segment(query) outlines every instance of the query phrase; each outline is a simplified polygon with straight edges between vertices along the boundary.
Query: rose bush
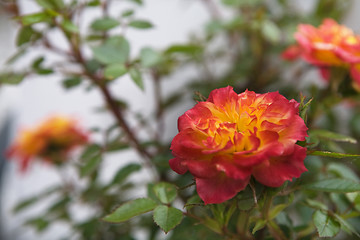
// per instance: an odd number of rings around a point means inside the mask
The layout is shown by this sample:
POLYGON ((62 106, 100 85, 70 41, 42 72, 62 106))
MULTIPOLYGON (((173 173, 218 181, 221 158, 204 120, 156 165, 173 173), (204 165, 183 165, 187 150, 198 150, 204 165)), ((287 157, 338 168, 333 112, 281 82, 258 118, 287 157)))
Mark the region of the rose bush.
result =
POLYGON ((272 187, 279 187, 287 180, 300 176, 306 169, 304 165, 304 159, 306 155, 306 148, 299 146, 296 142, 305 140, 307 128, 298 113, 299 104, 294 100, 288 100, 277 92, 262 94, 257 94, 251 91, 246 91, 240 94, 236 94, 231 86, 213 90, 206 102, 200 102, 181 116, 178 121, 179 132, 172 141, 171 148, 174 158, 170 160, 170 166, 176 173, 183 174, 188 171, 195 177, 198 194, 206 204, 223 202, 233 197, 247 185, 251 176, 264 185, 272 187))
POLYGON ((69 151, 75 147, 84 144, 88 142, 88 136, 77 124, 75 120, 70 118, 59 116, 54 116, 47 119, 38 126, 32 129, 26 129, 20 132, 12 146, 11 145, 7 153, 8 157, 17 157, 21 162, 21 168, 24 172, 28 166, 31 159, 37 157, 49 162, 55 162, 60 163, 65 160, 69 151))
MULTIPOLYGON (((91 141, 73 120, 53 119, 20 134, 8 154, 19 159, 24 169, 36 159, 50 164, 42 189, 31 181, 35 175, 41 181, 43 169, 32 168, 35 172, 4 185, 5 202, 20 193, 17 203, 5 203, 5 223, 16 223, 2 239, 11 239, 19 233, 27 239, 40 239, 50 235, 52 239, 106 240, 121 239, 211 240, 260 239, 351 239, 360 238, 359 169, 360 106, 359 95, 350 85, 357 78, 360 53, 359 37, 351 30, 334 22, 344 18, 353 1, 327 0, 314 1, 313 9, 300 7, 295 1, 286 0, 276 1, 213 0, 195 1, 180 16, 178 1, 166 1, 166 7, 175 19, 160 14, 165 2, 141 0, 109 1, 105 0, 85 1, 33 1, 33 9, 24 9, 23 1, 0 1, 1 18, 5 6, 19 25, 15 43, 17 49, 0 72, 0 88, 24 83, 29 94, 20 97, 20 104, 34 98, 52 105, 48 107, 34 105, 41 111, 55 108, 60 96, 43 91, 32 92, 29 85, 37 89, 60 83, 67 93, 65 102, 100 115, 102 120, 91 117, 91 141), (320 70, 330 81, 326 88, 310 84, 298 84, 302 79, 317 80, 308 64, 287 64, 279 59, 282 51, 296 41, 282 56, 288 59, 302 58, 320 70), (184 114, 183 108, 193 94, 194 99, 203 99, 184 114), (178 135, 174 134, 174 116, 180 114, 178 135), (189 23, 190 39, 178 38, 189 23), (12 218, 12 211, 17 214, 29 209, 33 212, 12 218), (237 95, 229 85, 247 91, 237 95), (78 151, 70 153, 70 149, 88 141, 78 151), (319 28, 304 23, 315 23, 325 19, 319 28), (296 38, 290 40, 289 35, 298 27, 296 38), (77 99, 71 94, 91 94, 77 99), (191 14, 199 15, 200 22, 194 21, 191 14), (55 178, 46 177, 51 173, 58 174, 55 178), (26 180, 26 185, 14 186, 26 180), (210 95, 207 101, 202 97, 210 95)), ((22 120, 32 113, 29 109, 20 113, 22 120)), ((1 141, 7 137, 0 128, 1 141)))

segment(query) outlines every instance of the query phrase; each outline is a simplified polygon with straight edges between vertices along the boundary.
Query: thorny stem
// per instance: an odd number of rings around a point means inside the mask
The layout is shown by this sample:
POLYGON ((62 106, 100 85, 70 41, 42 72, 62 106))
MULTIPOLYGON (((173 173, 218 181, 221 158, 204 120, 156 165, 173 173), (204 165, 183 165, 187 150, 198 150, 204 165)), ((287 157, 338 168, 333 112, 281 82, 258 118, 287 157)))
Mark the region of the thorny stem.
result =
POLYGON ((254 201, 256 207, 258 203, 256 195, 256 190, 254 185, 250 180, 249 185, 251 189, 253 194, 253 197, 254 201))
POLYGON ((152 77, 154 84, 154 95, 156 103, 156 113, 157 127, 156 136, 155 136, 158 141, 160 141, 160 132, 161 134, 164 130, 164 125, 165 123, 163 117, 163 106, 161 95, 161 83, 160 78, 156 70, 152 70, 152 77))
POLYGON ((153 174, 157 181, 160 178, 155 170, 151 160, 153 156, 142 146, 132 130, 129 126, 124 117, 122 109, 119 107, 111 93, 106 85, 104 77, 92 73, 88 70, 86 66, 86 62, 81 51, 80 46, 80 38, 79 34, 74 34, 71 36, 68 35, 60 25, 56 23, 60 29, 61 29, 68 40, 72 50, 74 59, 83 67, 84 73, 92 83, 98 87, 101 92, 104 99, 108 106, 111 113, 112 113, 120 127, 121 127, 126 134, 131 144, 142 157, 143 155, 145 162, 145 166, 153 170, 153 174))
POLYGON ((183 190, 192 186, 196 185, 196 183, 194 182, 191 183, 185 186, 178 189, 179 190, 183 190))

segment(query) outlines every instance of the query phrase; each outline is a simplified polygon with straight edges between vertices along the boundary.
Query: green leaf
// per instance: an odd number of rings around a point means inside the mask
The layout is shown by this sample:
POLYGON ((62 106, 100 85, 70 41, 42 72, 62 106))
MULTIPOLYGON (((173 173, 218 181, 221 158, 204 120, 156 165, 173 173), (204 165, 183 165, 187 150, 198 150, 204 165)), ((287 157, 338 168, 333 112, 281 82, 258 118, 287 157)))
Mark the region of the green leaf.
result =
POLYGON ((242 0, 222 0, 222 2, 225 6, 226 5, 233 7, 237 7, 241 5, 242 0))
POLYGON ((309 151, 308 150, 307 155, 321 156, 335 158, 345 158, 360 159, 360 155, 356 154, 350 154, 340 153, 324 151, 309 151))
POLYGON ((259 230, 263 229, 266 225, 267 224, 267 220, 261 219, 259 221, 258 219, 252 231, 252 234, 254 234, 259 230))
POLYGON ((83 151, 80 157, 80 159, 86 160, 87 159, 94 156, 100 154, 102 150, 102 149, 99 145, 95 144, 90 144, 92 145, 88 145, 83 151))
POLYGON ((50 8, 48 9, 54 8, 53 4, 52 4, 51 0, 37 0, 35 1, 39 4, 38 5, 44 8, 50 8))
POLYGON ((17 213, 31 206, 36 203, 39 199, 38 196, 34 196, 34 197, 29 198, 17 204, 13 210, 14 213, 17 213))
POLYGON ((271 220, 273 219, 282 211, 287 207, 288 207, 288 204, 281 204, 277 205, 271 209, 269 215, 269 219, 267 220, 271 220))
POLYGON ((35 71, 37 73, 41 75, 49 74, 53 73, 53 70, 51 69, 44 68, 42 67, 42 63, 43 63, 45 59, 44 57, 40 57, 36 59, 35 59, 32 65, 32 67, 35 71))
POLYGON ((143 0, 128 0, 128 1, 135 3, 139 5, 142 5, 143 4, 143 0))
POLYGON ((129 73, 131 78, 138 87, 142 90, 144 90, 144 85, 143 81, 142 76, 139 70, 135 68, 131 68, 129 71, 129 73))
POLYGON ((107 79, 112 80, 122 76, 127 73, 128 70, 127 69, 124 64, 114 63, 116 64, 111 64, 106 67, 104 71, 104 75, 107 79))
POLYGON ((16 85, 22 82, 26 74, 22 73, 14 73, 8 72, 10 73, 4 73, 0 74, 0 84, 3 84, 16 85))
POLYGON ((355 181, 360 181, 359 177, 356 174, 352 169, 348 167, 343 164, 339 163, 330 163, 327 167, 327 171, 330 172, 334 173, 337 177, 348 179, 355 181))
POLYGON ((129 176, 133 173, 140 170, 141 168, 142 167, 138 164, 137 164, 131 163, 133 164, 129 164, 119 170, 114 177, 110 184, 111 185, 120 184, 129 176))
POLYGON ((63 1, 61 0, 36 0, 37 3, 42 7, 46 9, 60 9, 64 7, 65 6, 63 1))
POLYGON ((148 29, 153 27, 153 24, 148 21, 144 20, 131 20, 133 21, 129 22, 128 26, 131 27, 139 29, 148 29))
POLYGON ((177 189, 175 185, 169 183, 163 182, 159 183, 154 186, 154 192, 157 197, 162 203, 167 204, 171 203, 176 198, 177 194, 177 189))
POLYGON ((328 209, 328 207, 324 204, 318 201, 309 199, 306 199, 306 202, 309 207, 310 205, 310 207, 315 209, 327 211, 328 209))
POLYGON ((321 237, 333 237, 337 235, 340 230, 340 223, 332 216, 331 216, 320 210, 317 210, 313 215, 313 221, 317 229, 320 238, 321 237))
POLYGON ((21 46, 15 53, 6 60, 5 65, 10 65, 14 63, 28 52, 28 48, 23 46, 21 46))
POLYGON ((85 164, 86 165, 81 166, 80 171, 80 177, 88 176, 89 175, 97 169, 99 169, 98 168, 100 164, 102 159, 101 155, 97 155, 95 156, 90 158, 85 164))
POLYGON ((214 232, 219 233, 217 234, 222 234, 222 229, 218 222, 218 221, 215 220, 209 217, 207 217, 203 220, 202 224, 213 231, 214 232))
POLYGON ((69 32, 70 33, 78 33, 79 31, 78 27, 72 22, 68 20, 65 20, 61 23, 63 24, 61 24, 65 31, 69 32))
POLYGON ((117 208, 115 211, 108 215, 103 218, 104 221, 114 223, 120 223, 128 220, 133 217, 140 215, 153 210, 157 205, 157 203, 151 199, 147 198, 141 198, 126 203, 117 208))
POLYGON ((72 78, 68 78, 64 80, 63 80, 62 84, 64 88, 69 89, 71 89, 81 84, 82 80, 80 77, 70 77, 72 78))
POLYGON ((46 190, 46 191, 39 194, 36 194, 36 196, 33 196, 26 199, 20 202, 14 207, 13 211, 14 213, 18 213, 30 207, 38 201, 42 199, 43 198, 47 197, 59 190, 59 187, 53 187, 53 188, 46 190))
POLYGON ((280 41, 281 33, 281 32, 277 25, 273 22, 269 20, 265 20, 262 24, 262 33, 266 40, 267 40, 272 43, 276 43, 280 41))
MULTIPOLYGON (((113 140, 115 141, 109 141, 106 145, 106 152, 120 151, 121 150, 128 149, 130 146, 128 142, 120 141, 117 139, 113 140)), ((122 108, 127 108, 126 103, 117 101, 118 105, 122 108)))
POLYGON ((29 42, 33 42, 41 38, 41 33, 39 33, 33 30, 34 29, 30 26, 25 26, 21 28, 17 36, 16 43, 16 44, 18 47, 29 42))
POLYGON ((153 49, 151 48, 146 47, 146 48, 141 49, 140 56, 140 58, 142 66, 147 67, 152 67, 156 65, 161 62, 161 55, 153 49))
POLYGON ((48 212, 49 213, 55 213, 63 211, 71 201, 70 197, 69 196, 65 196, 61 198, 49 207, 48 212))
POLYGON ((93 59, 86 61, 86 70, 93 74, 97 72, 98 70, 102 68, 102 64, 98 61, 94 59, 93 59))
POLYGON ((48 228, 51 223, 51 222, 46 220, 41 217, 37 217, 37 218, 30 219, 26 221, 26 225, 33 226, 36 230, 38 233, 42 232, 48 228))
POLYGON ((222 3, 225 5, 227 5, 231 7, 250 6, 253 6, 258 4, 262 2, 262 0, 222 0, 222 3))
POLYGON ((85 149, 80 158, 84 163, 85 161, 84 165, 80 166, 80 177, 88 176, 96 170, 100 164, 102 159, 101 151, 101 147, 95 144, 91 145, 90 145, 85 149))
POLYGON ((336 219, 341 225, 341 229, 342 229, 350 234, 355 234, 359 239, 360 237, 360 235, 352 225, 347 222, 347 221, 337 214, 334 214, 334 216, 336 219))
POLYGON ((40 68, 42 63, 43 63, 45 59, 44 57, 40 57, 36 59, 35 59, 32 65, 32 68, 37 69, 39 69, 40 68))
POLYGON ((341 142, 346 142, 354 144, 358 143, 357 142, 357 140, 351 137, 337 133, 332 132, 327 130, 322 129, 318 129, 314 130, 308 131, 311 136, 319 137, 317 138, 322 138, 334 141, 341 142))
POLYGON ((101 5, 101 4, 100 0, 93 0, 89 2, 88 1, 88 6, 91 7, 95 7, 101 5))
POLYGON ((130 9, 128 10, 126 10, 122 12, 121 16, 124 17, 128 17, 133 15, 134 14, 134 10, 130 9))
POLYGON ((35 13, 22 16, 20 18, 23 25, 26 26, 41 22, 43 22, 51 20, 51 18, 47 13, 43 12, 38 12, 40 13, 35 13))
POLYGON ((153 216, 155 223, 166 233, 167 233, 181 223, 183 216, 182 211, 179 211, 181 210, 175 208, 162 205, 155 208, 153 216))
POLYGON ((110 38, 104 43, 105 44, 99 46, 92 49, 95 59, 104 64, 109 65, 107 64, 119 63, 123 64, 128 60, 130 52, 130 46, 128 42, 124 37, 120 36, 115 36, 110 38))
POLYGON ((201 46, 197 45, 173 45, 164 52, 168 54, 175 53, 181 53, 191 55, 197 55, 195 54, 200 53, 204 50, 203 49, 201 46))
POLYGON ((302 188, 305 189, 317 191, 331 192, 344 193, 351 192, 360 191, 360 183, 347 179, 342 179, 337 178, 333 179, 328 179, 308 184, 303 185, 302 188))
POLYGON ((98 19, 97 19, 91 24, 91 28, 94 30, 102 31, 106 31, 116 27, 120 24, 120 22, 113 18, 107 17, 106 18, 98 19))

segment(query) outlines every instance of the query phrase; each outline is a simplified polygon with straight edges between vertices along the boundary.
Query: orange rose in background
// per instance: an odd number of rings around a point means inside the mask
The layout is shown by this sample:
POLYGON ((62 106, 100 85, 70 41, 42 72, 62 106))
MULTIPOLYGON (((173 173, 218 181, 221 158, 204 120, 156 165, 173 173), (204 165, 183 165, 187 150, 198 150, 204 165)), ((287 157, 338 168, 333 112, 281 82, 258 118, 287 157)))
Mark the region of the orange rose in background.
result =
POLYGON ((236 94, 231 87, 217 89, 212 91, 207 101, 200 102, 181 116, 178 121, 179 132, 172 141, 171 148, 174 158, 170 160, 170 166, 176 173, 183 174, 188 171, 195 177, 198 194, 206 204, 223 202, 233 197, 247 185, 251 176, 254 176, 257 181, 267 186, 274 187, 279 187, 286 181, 299 176, 305 171, 304 160, 306 156, 306 148, 299 146, 295 142, 305 140, 307 128, 298 113, 299 104, 294 100, 288 100, 277 92, 259 94, 249 91, 240 94, 236 94))
POLYGON ((67 154, 70 150, 77 146, 87 143, 88 137, 86 133, 78 127, 74 119, 59 116, 55 116, 46 120, 38 126, 32 129, 23 130, 17 137, 15 141, 8 151, 8 157, 17 157, 21 162, 21 169, 25 171, 31 159, 37 157, 47 161, 59 163, 64 160, 66 160, 67 154))
POLYGON ((341 67, 350 69, 350 73, 357 86, 360 86, 360 36, 355 35, 353 31, 345 26, 339 24, 335 21, 331 19, 325 19, 321 25, 317 28, 311 25, 305 24, 300 24, 296 33, 295 32, 295 37, 297 44, 289 47, 288 49, 283 52, 282 57, 288 60, 292 60, 298 57, 302 58, 309 63, 317 66, 321 68, 323 76, 328 76, 330 75, 323 72, 329 69, 329 67, 341 67))

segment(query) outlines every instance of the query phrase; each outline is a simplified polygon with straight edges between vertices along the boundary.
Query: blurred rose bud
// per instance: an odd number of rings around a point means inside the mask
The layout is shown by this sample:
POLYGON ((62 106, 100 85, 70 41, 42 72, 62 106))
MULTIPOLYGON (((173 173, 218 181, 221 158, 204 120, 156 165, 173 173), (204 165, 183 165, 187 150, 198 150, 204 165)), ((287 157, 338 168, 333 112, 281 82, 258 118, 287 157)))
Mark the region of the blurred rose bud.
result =
POLYGON ((19 159, 23 171, 26 169, 31 159, 39 158, 48 162, 59 164, 67 158, 67 155, 74 147, 86 144, 88 141, 88 135, 81 129, 77 125, 76 120, 60 116, 55 116, 46 120, 35 128, 22 130, 16 138, 14 143, 10 146, 7 152, 7 156, 11 158, 13 157, 19 159))

